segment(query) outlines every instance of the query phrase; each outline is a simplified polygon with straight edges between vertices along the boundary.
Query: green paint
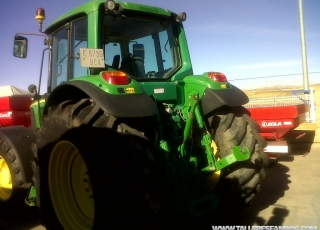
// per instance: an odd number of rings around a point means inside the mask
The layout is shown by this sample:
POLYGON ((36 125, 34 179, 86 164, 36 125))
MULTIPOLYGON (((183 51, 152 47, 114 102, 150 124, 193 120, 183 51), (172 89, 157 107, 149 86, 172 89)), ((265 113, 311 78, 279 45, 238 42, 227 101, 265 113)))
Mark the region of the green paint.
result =
POLYGON ((119 95, 124 93, 119 93, 119 89, 124 89, 125 94, 140 94, 145 92, 141 84, 140 84, 132 78, 130 84, 126 85, 114 85, 107 82, 103 79, 102 74, 101 72, 99 75, 87 76, 76 78, 69 81, 83 81, 91 83, 107 93, 112 94, 117 94, 119 95))
POLYGON ((178 103, 182 101, 178 101, 179 99, 178 90, 177 85, 172 82, 140 82, 141 85, 146 93, 153 96, 158 101, 177 104, 178 103))
POLYGON ((31 185, 28 197, 25 199, 25 203, 29 206, 36 206, 36 200, 37 194, 36 189, 33 185, 32 187, 31 185))
POLYGON ((45 103, 45 100, 39 100, 41 101, 36 101, 31 105, 30 112, 34 114, 36 124, 35 125, 36 128, 40 128, 41 126, 41 122, 40 124, 41 119, 41 115, 42 115, 45 103))
POLYGON ((245 161, 249 159, 251 155, 251 153, 249 149, 247 148, 243 148, 239 146, 234 146, 232 149, 232 153, 218 161, 216 165, 218 171, 229 166, 230 165, 239 161, 245 161))
MULTIPOLYGON (((232 85, 227 82, 216 82, 208 77, 208 72, 194 76, 185 32, 182 23, 175 21, 176 14, 166 9, 134 3, 117 1, 118 7, 124 10, 119 12, 111 17, 104 7, 105 1, 97 0, 92 0, 64 14, 49 25, 46 31, 51 38, 55 36, 54 32, 68 23, 82 17, 86 17, 88 25, 79 25, 85 28, 80 35, 86 42, 86 48, 103 49, 106 54, 113 56, 113 51, 119 48, 122 60, 131 58, 137 62, 132 63, 147 68, 142 74, 125 69, 121 63, 117 66, 110 66, 93 71, 89 69, 80 68, 82 75, 80 76, 69 74, 70 81, 84 81, 94 85, 97 89, 113 95, 134 94, 147 94, 153 99, 158 109, 155 126, 158 135, 157 144, 158 154, 157 158, 159 166, 165 174, 164 183, 168 188, 168 193, 176 196, 178 200, 174 200, 172 209, 187 213, 192 216, 201 215, 216 208, 218 202, 217 197, 207 190, 207 185, 204 183, 206 176, 213 172, 226 169, 236 162, 248 160, 251 154, 249 149, 238 146, 234 146, 229 155, 219 160, 215 159, 211 145, 214 140, 206 130, 204 117, 200 105, 206 89, 225 91, 232 89, 232 85), (126 72, 131 83, 124 85, 116 85, 108 83, 102 76, 103 72, 111 69, 116 71, 119 66, 123 67, 119 71, 126 72), (204 202, 208 204, 206 209, 200 210, 196 208, 204 202), (135 50, 133 44, 140 44, 139 49, 135 50), (198 136, 193 136, 195 130, 199 131, 198 136), (141 46, 143 39, 150 39, 141 46), (191 181, 199 187, 195 187, 187 181, 191 181), (132 24, 121 24, 128 21, 132 24), (121 19, 115 17, 122 15, 121 19), (132 25, 133 29, 127 29, 132 25)), ((35 127, 41 128, 40 118, 46 101, 32 103, 31 110, 35 115, 35 127)), ((27 203, 33 207, 37 191, 32 186, 27 203)), ((69 59, 69 71, 73 66, 72 61, 79 61, 77 54, 73 54, 69 59)), ((63 60, 58 61, 51 57, 52 66, 62 66, 63 60)), ((60 77, 58 69, 55 73, 56 78, 60 77)), ((78 45, 83 41, 79 37, 78 45)))

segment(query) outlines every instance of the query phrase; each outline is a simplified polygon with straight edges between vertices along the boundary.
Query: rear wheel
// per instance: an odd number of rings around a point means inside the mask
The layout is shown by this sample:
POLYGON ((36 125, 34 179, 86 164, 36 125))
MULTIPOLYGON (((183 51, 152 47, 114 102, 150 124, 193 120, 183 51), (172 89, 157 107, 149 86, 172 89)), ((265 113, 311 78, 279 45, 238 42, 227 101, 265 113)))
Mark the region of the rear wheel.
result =
POLYGON ((147 172, 153 165, 153 156, 149 148, 150 144, 141 132, 134 129, 123 123, 118 122, 116 118, 104 112, 92 101, 88 99, 83 99, 77 103, 65 102, 57 106, 49 108, 48 114, 44 118, 41 129, 39 130, 37 143, 40 178, 35 177, 34 179, 40 192, 40 206, 43 225, 48 229, 121 229, 128 225, 128 220, 132 224, 138 226, 144 225, 152 215, 145 197, 147 193, 148 180, 149 176, 147 172))
POLYGON ((237 145, 250 148, 251 154, 251 161, 239 162, 228 168, 222 171, 222 176, 218 185, 217 189, 221 202, 221 209, 227 209, 230 214, 231 206, 234 210, 238 210, 251 203, 255 195, 259 193, 261 180, 266 180, 263 165, 268 165, 268 159, 263 150, 266 145, 266 141, 259 135, 259 125, 250 117, 249 113, 245 108, 241 107, 229 108, 231 107, 222 107, 216 114, 209 118, 212 134, 218 147, 220 156, 223 157, 230 155, 232 152, 232 147, 237 145))
POLYGON ((61 224, 66 229, 82 229, 80 228, 89 229, 93 226, 94 216, 94 205, 93 192, 87 167, 79 151, 71 142, 65 141, 61 141, 56 144, 51 153, 49 162, 48 175, 49 178, 58 178, 58 180, 51 179, 48 181, 49 185, 49 189, 54 209, 61 224))

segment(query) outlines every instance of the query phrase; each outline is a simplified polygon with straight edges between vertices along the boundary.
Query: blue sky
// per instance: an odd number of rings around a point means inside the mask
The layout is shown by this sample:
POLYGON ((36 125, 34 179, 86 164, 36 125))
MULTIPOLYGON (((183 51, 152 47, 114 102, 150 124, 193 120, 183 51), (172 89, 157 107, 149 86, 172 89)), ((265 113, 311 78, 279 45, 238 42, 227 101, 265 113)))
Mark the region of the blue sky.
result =
MULTIPOLYGON (((219 71, 225 73, 229 81, 240 88, 247 89, 278 85, 303 85, 301 53, 299 14, 298 0, 200 0, 196 1, 174 0, 133 0, 133 2, 154 5, 172 10, 177 13, 184 11, 187 13, 187 20, 184 25, 188 39, 190 53, 193 65, 194 73, 199 74, 209 71, 219 71), (287 76, 263 78, 270 76, 278 76, 280 75, 291 75, 287 76)), ((13 85, 20 88, 27 89, 28 85, 33 83, 38 85, 40 69, 40 63, 43 47, 43 39, 38 37, 29 37, 28 59, 17 59, 12 56, 14 33, 21 32, 38 33, 38 24, 34 17, 37 8, 42 6, 46 11, 46 19, 44 23, 44 29, 52 21, 63 13, 87 1, 85 0, 57 0, 53 1, 41 0, 12 0, 0 2, 0 22, 1 36, 0 45, 1 49, 0 56, 0 86, 7 85, 13 85)), ((320 83, 320 2, 316 0, 304 0, 304 14, 307 50, 309 77, 309 83, 320 83)), ((43 89, 46 84, 47 69, 44 65, 44 79, 42 83, 43 89)))

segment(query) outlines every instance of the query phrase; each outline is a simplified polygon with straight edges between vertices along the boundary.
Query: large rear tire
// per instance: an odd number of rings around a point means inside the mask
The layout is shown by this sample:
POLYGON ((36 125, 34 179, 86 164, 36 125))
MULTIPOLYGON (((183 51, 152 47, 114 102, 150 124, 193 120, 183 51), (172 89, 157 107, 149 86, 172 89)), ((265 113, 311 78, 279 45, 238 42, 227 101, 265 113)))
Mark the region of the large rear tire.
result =
MULTIPOLYGON (((263 150, 266 145, 266 141, 259 135, 259 126, 250 116, 249 112, 243 107, 222 107, 216 114, 209 118, 209 122, 214 139, 218 147, 220 156, 223 157, 227 156, 232 153, 232 147, 238 145, 242 147, 248 147, 251 152, 251 158, 249 161, 239 162, 229 168, 222 170, 222 174, 216 190, 220 200, 220 209, 225 211, 230 214, 231 210, 241 211, 245 206, 251 203, 255 195, 259 194, 261 181, 266 179, 263 166, 268 164, 268 159, 263 150)), ((227 222, 231 224, 232 215, 229 215, 227 222)))
POLYGON ((147 192, 148 176, 148 171, 153 165, 153 156, 149 148, 150 144, 141 132, 123 123, 118 122, 116 118, 102 111, 94 101, 88 99, 84 99, 76 103, 71 102, 64 102, 59 105, 49 108, 48 114, 44 116, 41 128, 38 132, 38 138, 37 142, 38 154, 39 177, 34 178, 40 197, 38 201, 40 205, 42 224, 48 229, 63 229, 67 230, 78 229, 122 229, 128 226, 143 226, 152 215, 145 197, 147 192))

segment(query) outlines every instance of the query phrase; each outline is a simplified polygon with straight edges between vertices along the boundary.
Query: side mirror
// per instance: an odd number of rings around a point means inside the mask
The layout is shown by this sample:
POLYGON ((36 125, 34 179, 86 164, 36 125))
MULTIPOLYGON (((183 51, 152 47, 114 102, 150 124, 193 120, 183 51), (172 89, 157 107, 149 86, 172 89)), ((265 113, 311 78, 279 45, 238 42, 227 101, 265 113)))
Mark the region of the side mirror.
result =
POLYGON ((31 93, 35 93, 33 94, 37 93, 37 87, 33 84, 32 84, 28 86, 28 91, 31 93))
POLYGON ((144 45, 142 44, 133 44, 133 57, 137 57, 142 59, 143 61, 145 58, 145 54, 144 45))
POLYGON ((27 57, 28 39, 24 37, 17 35, 15 35, 14 42, 13 56, 20 58, 25 58, 27 57))

